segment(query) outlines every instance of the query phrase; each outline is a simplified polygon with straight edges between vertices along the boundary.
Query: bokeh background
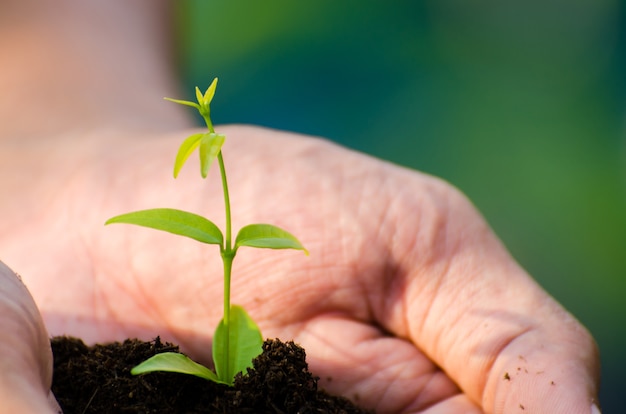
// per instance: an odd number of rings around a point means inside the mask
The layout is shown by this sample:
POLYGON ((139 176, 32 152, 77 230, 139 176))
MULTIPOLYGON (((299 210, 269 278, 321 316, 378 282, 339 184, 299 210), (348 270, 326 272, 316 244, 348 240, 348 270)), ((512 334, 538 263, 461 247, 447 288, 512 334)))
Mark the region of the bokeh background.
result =
POLYGON ((344 0, 233 2, 178 0, 176 11, 178 27, 178 61, 186 86, 205 88, 215 75, 221 80, 212 115, 216 123, 251 123, 327 137, 352 148, 444 178, 468 194, 520 263, 552 294, 592 331, 601 348, 603 376, 601 400, 605 412, 626 413, 625 359, 626 337, 626 14, 624 4, 617 0, 584 0, 466 1, 460 0, 390 1, 344 0))

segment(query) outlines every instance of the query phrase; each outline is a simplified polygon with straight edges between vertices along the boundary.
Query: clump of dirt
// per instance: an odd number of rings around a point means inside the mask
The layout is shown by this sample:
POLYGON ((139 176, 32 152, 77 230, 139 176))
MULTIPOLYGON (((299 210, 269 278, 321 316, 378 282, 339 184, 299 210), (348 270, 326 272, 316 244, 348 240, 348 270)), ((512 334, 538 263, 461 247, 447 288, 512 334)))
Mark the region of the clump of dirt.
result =
POLYGON ((159 338, 149 342, 129 339, 121 343, 97 344, 88 348, 80 339, 69 337, 54 337, 51 341, 54 357, 54 373, 52 389, 65 414, 112 413, 162 414, 171 413, 237 413, 276 414, 297 413, 301 414, 324 413, 358 414, 368 412, 355 406, 347 399, 330 395, 318 388, 318 378, 309 373, 304 349, 292 342, 284 343, 278 340, 266 340, 263 346, 263 353, 253 361, 254 368, 249 370, 247 375, 238 375, 233 387, 182 374, 161 372, 132 377, 130 368, 159 352, 178 352, 178 346, 161 342, 159 338))

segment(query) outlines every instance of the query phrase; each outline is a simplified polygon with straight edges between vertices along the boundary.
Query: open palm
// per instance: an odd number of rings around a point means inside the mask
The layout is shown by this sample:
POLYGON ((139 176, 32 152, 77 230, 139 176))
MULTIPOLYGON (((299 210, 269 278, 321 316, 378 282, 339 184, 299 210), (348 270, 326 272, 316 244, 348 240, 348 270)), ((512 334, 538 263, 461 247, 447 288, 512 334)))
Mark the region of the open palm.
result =
MULTIPOLYGON (((323 386, 380 412, 467 413, 509 413, 523 408, 534 413, 589 413, 596 362, 592 340, 579 324, 535 284, 511 258, 470 203, 453 188, 440 180, 357 154, 321 140, 250 127, 218 127, 227 137, 223 151, 229 174, 234 231, 249 223, 273 223, 295 234, 312 254, 307 258, 300 252, 241 248, 233 269, 232 302, 245 306, 267 337, 296 340, 306 348, 309 364, 323 386)), ((217 170, 201 181, 195 167, 187 166, 176 181, 171 177, 172 155, 186 135, 182 132, 166 136, 111 136, 96 138, 70 151, 48 151, 45 166, 56 166, 23 205, 28 215, 1 243, 4 261, 20 272, 40 308, 50 334, 74 334, 91 342, 117 340, 133 335, 148 339, 158 335, 181 344, 182 349, 201 362, 209 362, 211 336, 222 312, 222 269, 217 247, 133 226, 102 227, 105 220, 113 215, 142 208, 177 207, 204 215, 219 224, 225 220, 217 170)))

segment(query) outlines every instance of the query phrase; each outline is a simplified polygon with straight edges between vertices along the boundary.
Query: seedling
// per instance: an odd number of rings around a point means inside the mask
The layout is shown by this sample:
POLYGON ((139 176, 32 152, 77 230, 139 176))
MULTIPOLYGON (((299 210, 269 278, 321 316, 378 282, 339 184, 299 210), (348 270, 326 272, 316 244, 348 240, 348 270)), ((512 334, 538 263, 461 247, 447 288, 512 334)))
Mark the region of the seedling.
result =
POLYGON ((308 256, 308 252, 294 236, 285 230, 269 224, 250 224, 240 229, 233 244, 231 236, 231 215, 229 194, 226 174, 221 150, 226 137, 215 132, 210 116, 210 104, 215 93, 217 82, 216 77, 203 95, 196 86, 196 102, 166 98, 170 101, 197 109, 205 121, 208 131, 191 135, 181 144, 174 162, 174 179, 191 154, 198 148, 200 157, 200 171, 202 178, 206 178, 211 164, 217 159, 220 171, 225 209, 225 234, 211 221, 196 214, 176 209, 162 208, 143 210, 116 216, 108 220, 105 224, 118 223, 132 224, 168 232, 194 239, 202 243, 218 245, 223 264, 224 280, 223 316, 214 333, 212 348, 215 372, 179 353, 159 353, 131 369, 131 373, 136 375, 157 371, 165 371, 189 374, 232 386, 235 375, 241 371, 244 375, 252 364, 252 360, 262 352, 263 337, 258 327, 242 306, 230 305, 231 272, 233 261, 239 248, 243 246, 261 248, 302 250, 308 256))

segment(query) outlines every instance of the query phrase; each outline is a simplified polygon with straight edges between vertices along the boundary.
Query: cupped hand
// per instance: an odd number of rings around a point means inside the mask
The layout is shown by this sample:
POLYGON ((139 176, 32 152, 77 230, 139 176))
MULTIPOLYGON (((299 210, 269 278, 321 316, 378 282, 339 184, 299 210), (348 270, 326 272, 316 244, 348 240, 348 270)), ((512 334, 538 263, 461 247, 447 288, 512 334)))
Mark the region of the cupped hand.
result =
MULTIPOLYGON (((321 377, 322 386, 382 413, 513 413, 590 414, 596 393, 598 362, 594 341, 580 324, 537 285, 511 257, 467 199, 443 181, 338 147, 323 140, 252 127, 230 126, 216 129, 228 137, 223 149, 230 190, 234 231, 250 223, 272 223, 294 233, 311 253, 308 258, 300 252, 241 248, 233 268, 232 302, 245 306, 267 337, 295 340, 305 347, 312 372, 321 377)), ((103 227, 106 218, 143 208, 176 207, 204 215, 223 227, 224 215, 218 171, 214 168, 204 181, 193 162, 187 164, 176 181, 172 177, 173 155, 189 131, 163 136, 109 134, 86 137, 77 145, 50 144, 48 150, 20 148, 13 162, 24 174, 11 178, 15 193, 1 205, 14 224, 0 237, 2 259, 21 274, 39 306, 50 334, 72 334, 90 342, 119 340, 132 335, 148 339, 158 335, 178 343, 198 361, 209 362, 211 336, 222 312, 222 269, 217 247, 138 227, 122 225, 103 227), (18 180, 34 183, 26 190, 18 180)), ((32 378, 47 386, 50 378, 41 360, 32 378)), ((26 338, 37 353, 40 336, 26 338)))

